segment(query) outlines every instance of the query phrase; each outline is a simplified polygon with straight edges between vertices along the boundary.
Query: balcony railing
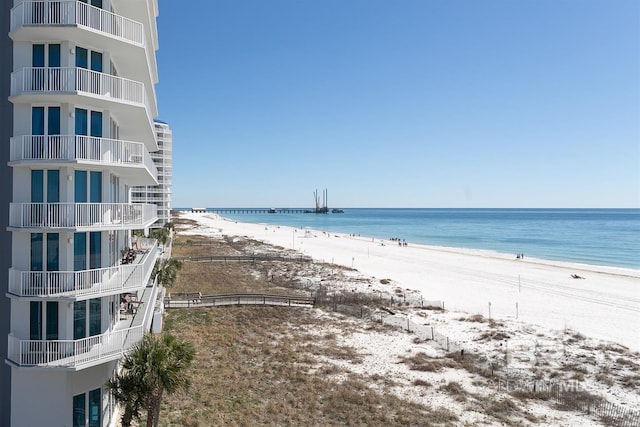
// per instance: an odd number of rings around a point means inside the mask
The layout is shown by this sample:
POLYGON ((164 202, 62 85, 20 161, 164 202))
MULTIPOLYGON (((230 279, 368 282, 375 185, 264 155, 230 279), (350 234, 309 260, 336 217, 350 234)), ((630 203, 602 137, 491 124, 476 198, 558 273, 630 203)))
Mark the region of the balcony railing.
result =
POLYGON ((112 360, 121 357, 128 349, 141 340, 144 333, 142 326, 135 327, 94 336, 78 340, 20 340, 9 334, 9 360, 20 366, 41 366, 74 368, 87 363, 103 360, 112 360))
POLYGON ((143 143, 77 135, 23 135, 23 136, 11 139, 10 161, 19 161, 53 160, 60 161, 84 161, 95 162, 107 165, 120 165, 143 166, 149 170, 153 175, 157 177, 157 168, 143 143))
POLYGON ((148 103, 143 83, 79 67, 26 67, 12 74, 11 96, 25 93, 40 92, 73 93, 77 92, 90 94, 124 102, 141 104, 148 107, 148 103))
POLYGON ((144 254, 140 263, 80 271, 22 271, 9 269, 9 293, 25 297, 95 297, 133 291, 145 285, 151 273, 158 255, 157 250, 157 241, 151 240, 151 246, 143 246, 144 254))
POLYGON ((96 7, 80 1, 23 1, 11 10, 11 32, 15 31, 24 26, 64 26, 75 25, 85 27, 115 38, 139 45, 144 45, 144 29, 141 23, 96 7))
POLYGON ((10 203, 10 211, 9 226, 17 228, 72 228, 125 229, 136 227, 144 227, 154 222, 157 218, 157 206, 152 204, 110 203, 10 203))
POLYGON ((76 340, 21 340, 12 334, 8 335, 8 359, 18 366, 56 368, 79 369, 120 358, 136 344, 141 341, 143 336, 150 328, 156 301, 158 289, 154 282, 154 287, 145 289, 144 310, 138 311, 131 321, 131 327, 124 329, 110 331, 103 334, 76 340))

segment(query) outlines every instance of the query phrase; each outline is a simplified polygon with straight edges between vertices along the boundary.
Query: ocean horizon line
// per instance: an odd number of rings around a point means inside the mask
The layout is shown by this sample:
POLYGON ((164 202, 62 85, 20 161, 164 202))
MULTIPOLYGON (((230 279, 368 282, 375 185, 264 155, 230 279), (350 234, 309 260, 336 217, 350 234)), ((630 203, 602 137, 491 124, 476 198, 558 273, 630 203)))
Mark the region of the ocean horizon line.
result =
MULTIPOLYGON (((361 207, 335 206, 341 209, 375 209, 380 210, 385 209, 394 210, 392 209, 405 210, 554 210, 558 211, 567 210, 634 210, 640 211, 640 207, 550 207, 361 207)), ((315 209, 312 207, 306 206, 291 206, 285 207, 263 206, 237 206, 215 207, 191 206, 193 207, 175 207, 171 210, 182 211, 187 211, 193 209, 219 210, 230 209, 260 209, 264 210, 273 209, 279 209, 283 210, 290 209, 300 210, 301 209, 315 209)))

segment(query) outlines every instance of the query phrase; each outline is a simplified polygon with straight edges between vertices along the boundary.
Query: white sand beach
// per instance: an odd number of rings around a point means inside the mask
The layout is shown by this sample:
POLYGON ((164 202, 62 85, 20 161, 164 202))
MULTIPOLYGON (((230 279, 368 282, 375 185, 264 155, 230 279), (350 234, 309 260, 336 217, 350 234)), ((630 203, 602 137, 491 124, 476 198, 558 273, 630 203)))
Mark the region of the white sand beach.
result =
MULTIPOLYGON (((640 271, 636 270, 563 263, 484 251, 416 245, 400 245, 395 241, 271 225, 235 222, 211 213, 181 212, 180 218, 194 220, 193 224, 179 226, 178 234, 216 237, 231 236, 245 237, 299 252, 316 260, 355 268, 346 275, 353 278, 340 282, 312 268, 301 279, 323 283, 340 292, 378 292, 386 297, 402 295, 407 301, 444 302, 446 311, 408 308, 385 318, 383 324, 401 326, 409 323, 434 330, 461 348, 506 366, 515 377, 574 384, 617 405, 636 412, 640 410, 640 352, 640 271)), ((326 361, 348 372, 394 379, 393 393, 403 399, 452 410, 462 425, 503 425, 481 409, 470 409, 469 403, 461 403, 442 389, 451 383, 459 384, 473 400, 482 397, 494 402, 509 399, 509 395, 462 369, 445 369, 430 373, 411 369, 402 360, 421 355, 443 358, 451 350, 419 338, 414 329, 410 335, 397 329, 378 331, 359 329, 358 319, 353 319, 353 333, 319 330, 319 334, 337 332, 344 344, 357 349, 363 360, 357 364, 338 360, 326 361), (430 384, 426 389, 415 384, 430 384)), ((563 410, 544 402, 531 400, 520 403, 524 411, 517 418, 524 425, 601 426, 602 420, 582 412, 563 410), (528 419, 526 413, 535 416, 535 422, 528 419)), ((329 312, 318 310, 316 316, 334 316, 329 312)))
POLYGON ((245 236, 298 251, 315 259, 354 268, 367 275, 380 279, 391 279, 401 288, 419 291, 425 300, 442 300, 447 309, 499 319, 507 319, 556 330, 570 329, 589 337, 616 342, 634 351, 640 350, 640 270, 567 263, 530 258, 519 259, 515 256, 486 251, 418 245, 410 242, 404 247, 394 241, 270 225, 235 222, 213 214, 182 212, 181 217, 198 221, 201 226, 189 232, 204 235, 232 235, 245 236))

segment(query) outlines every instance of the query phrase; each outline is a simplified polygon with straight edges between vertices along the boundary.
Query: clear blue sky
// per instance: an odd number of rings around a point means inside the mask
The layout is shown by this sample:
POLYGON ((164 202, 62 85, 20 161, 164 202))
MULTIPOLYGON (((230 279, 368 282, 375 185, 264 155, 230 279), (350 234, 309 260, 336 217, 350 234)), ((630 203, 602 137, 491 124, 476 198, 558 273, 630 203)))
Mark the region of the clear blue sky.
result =
POLYGON ((158 65, 160 80, 157 88, 160 116, 174 131, 173 207, 312 207, 314 189, 328 188, 330 207, 640 207, 640 0, 273 0, 160 0, 158 65))

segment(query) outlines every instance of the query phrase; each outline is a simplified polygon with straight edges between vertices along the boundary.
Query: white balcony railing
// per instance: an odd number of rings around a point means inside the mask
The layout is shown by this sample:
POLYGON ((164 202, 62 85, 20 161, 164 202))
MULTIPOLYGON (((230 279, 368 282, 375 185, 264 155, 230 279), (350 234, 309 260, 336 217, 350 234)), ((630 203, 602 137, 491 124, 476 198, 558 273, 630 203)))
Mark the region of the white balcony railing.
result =
POLYGON ((26 67, 12 74, 11 95, 13 96, 25 93, 39 92, 72 93, 78 92, 101 96, 109 99, 148 106, 148 103, 143 83, 79 67, 26 67))
POLYGON ((24 135, 11 139, 10 161, 52 160, 61 161, 87 161, 99 163, 106 165, 120 165, 143 166, 157 177, 157 168, 143 143, 77 135, 24 135))
POLYGON ((17 228, 86 228, 109 229, 126 229, 136 227, 144 227, 154 222, 157 218, 157 206, 152 204, 112 203, 10 203, 10 211, 9 226, 17 228))
POLYGON ((10 334, 8 340, 9 350, 8 359, 20 366, 41 366, 74 368, 87 363, 103 360, 112 360, 121 357, 128 349, 141 340, 144 332, 141 326, 125 329, 77 340, 21 340, 10 334))
POLYGON ((144 294, 144 309, 137 312, 131 322, 130 327, 123 329, 117 329, 101 334, 77 340, 21 340, 12 334, 8 334, 8 360, 19 366, 56 368, 79 369, 120 358, 136 344, 141 341, 144 334, 150 330, 153 314, 158 293, 158 285, 154 282, 153 287, 146 288, 144 294))
POLYGON ((157 241, 153 240, 152 246, 142 247, 146 251, 140 263, 120 265, 111 267, 79 271, 21 271, 13 269, 9 269, 9 293, 25 297, 97 297, 125 292, 135 291, 145 285, 150 276, 158 256, 157 247, 157 241))
POLYGON ((144 27, 141 23, 96 7, 80 1, 23 1, 11 10, 11 32, 15 31, 24 26, 64 26, 75 25, 85 27, 94 31, 141 46, 144 45, 144 27))

